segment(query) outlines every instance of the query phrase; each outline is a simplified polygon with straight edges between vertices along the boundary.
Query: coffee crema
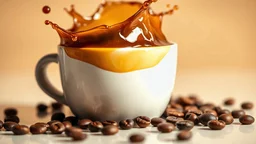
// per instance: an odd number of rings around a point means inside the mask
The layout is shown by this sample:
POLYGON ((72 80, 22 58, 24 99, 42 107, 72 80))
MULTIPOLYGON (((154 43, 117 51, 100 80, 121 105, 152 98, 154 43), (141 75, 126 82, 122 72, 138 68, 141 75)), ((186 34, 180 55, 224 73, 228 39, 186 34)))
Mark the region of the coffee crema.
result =
POLYGON ((115 72, 127 72, 152 67, 158 64, 168 52, 171 44, 173 43, 168 42, 162 31, 162 20, 164 15, 169 15, 179 8, 176 5, 171 9, 165 12, 155 13, 150 7, 150 5, 158 0, 148 0, 143 3, 137 2, 117 2, 107 1, 101 4, 93 15, 88 17, 83 17, 75 10, 73 5, 71 6, 71 10, 65 9, 73 19, 73 27, 67 31, 56 24, 48 20, 44 21, 46 25, 51 25, 58 33, 61 39, 60 46, 62 46, 69 57, 86 62, 103 69, 115 72), (136 51, 128 50, 120 51, 119 48, 144 48, 147 47, 151 49, 147 49, 135 50, 136 51))

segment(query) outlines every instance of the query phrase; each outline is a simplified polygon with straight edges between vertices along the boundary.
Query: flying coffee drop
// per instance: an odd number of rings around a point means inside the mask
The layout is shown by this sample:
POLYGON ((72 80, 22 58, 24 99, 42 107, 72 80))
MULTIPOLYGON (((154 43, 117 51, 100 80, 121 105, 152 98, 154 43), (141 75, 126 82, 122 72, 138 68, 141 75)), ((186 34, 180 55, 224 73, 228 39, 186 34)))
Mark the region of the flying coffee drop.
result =
POLYGON ((45 14, 49 14, 51 10, 52 9, 48 6, 44 6, 42 9, 43 13, 45 14))

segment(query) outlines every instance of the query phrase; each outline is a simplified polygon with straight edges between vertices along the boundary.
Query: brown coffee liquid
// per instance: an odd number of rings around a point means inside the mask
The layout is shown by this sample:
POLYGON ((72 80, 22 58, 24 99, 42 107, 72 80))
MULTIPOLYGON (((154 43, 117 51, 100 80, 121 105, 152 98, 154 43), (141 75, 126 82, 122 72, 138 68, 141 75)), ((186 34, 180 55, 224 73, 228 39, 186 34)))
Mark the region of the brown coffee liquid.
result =
POLYGON ((45 14, 49 14, 51 10, 52 9, 48 6, 44 6, 42 9, 43 13, 45 14))

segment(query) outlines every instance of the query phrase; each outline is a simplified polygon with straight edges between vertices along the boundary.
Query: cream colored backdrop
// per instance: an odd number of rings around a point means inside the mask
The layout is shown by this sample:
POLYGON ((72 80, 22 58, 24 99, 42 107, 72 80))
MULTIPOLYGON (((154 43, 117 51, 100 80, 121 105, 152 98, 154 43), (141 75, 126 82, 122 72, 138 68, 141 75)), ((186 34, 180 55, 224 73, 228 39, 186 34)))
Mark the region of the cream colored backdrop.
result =
MULTIPOLYGON (((227 76, 229 76, 229 72, 249 70, 256 70, 256 0, 158 0, 160 1, 152 6, 157 11, 166 10, 165 4, 178 4, 181 8, 172 16, 165 16, 164 21, 163 30, 170 41, 178 42, 179 48, 179 58, 177 83, 175 91, 179 92, 184 92, 192 90, 188 88, 184 90, 183 86, 188 87, 198 78, 190 79, 183 79, 188 75, 194 73, 200 76, 200 72, 209 73, 209 72, 222 74, 225 70, 227 76), (191 81, 188 86, 188 81, 191 81)), ((57 51, 56 47, 59 42, 58 34, 48 26, 44 26, 44 20, 48 19, 53 21, 65 28, 71 27, 72 23, 72 18, 63 10, 64 6, 69 8, 70 4, 75 4, 77 10, 84 15, 88 15, 92 14, 100 1, 94 0, 0 0, 0 75, 1 94, 0 98, 2 102, 10 102, 9 95, 15 95, 14 91, 21 93, 31 93, 26 97, 28 102, 33 102, 39 99, 44 101, 48 100, 35 84, 33 75, 35 66, 38 60, 44 55, 50 53, 54 53, 57 51), (43 14, 41 10, 44 5, 49 5, 52 9, 51 13, 47 15, 43 14), (37 98, 33 93, 39 93, 37 98), (31 86, 25 84, 31 82, 31 86)), ((56 66, 51 69, 56 75, 56 66)), ((195 89, 190 92, 197 92, 195 89)))

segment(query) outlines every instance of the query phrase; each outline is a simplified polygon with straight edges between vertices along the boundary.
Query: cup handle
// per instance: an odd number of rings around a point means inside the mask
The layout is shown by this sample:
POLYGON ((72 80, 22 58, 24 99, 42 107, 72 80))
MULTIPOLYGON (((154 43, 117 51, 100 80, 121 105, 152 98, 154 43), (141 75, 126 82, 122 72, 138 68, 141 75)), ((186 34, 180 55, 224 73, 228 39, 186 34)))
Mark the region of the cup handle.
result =
POLYGON ((48 54, 40 59, 36 66, 35 74, 36 78, 36 80, 39 86, 42 90, 43 91, 49 96, 59 102, 63 104, 67 105, 63 92, 61 92, 54 87, 50 82, 47 76, 46 70, 48 65, 53 62, 58 64, 58 55, 56 54, 48 54))

